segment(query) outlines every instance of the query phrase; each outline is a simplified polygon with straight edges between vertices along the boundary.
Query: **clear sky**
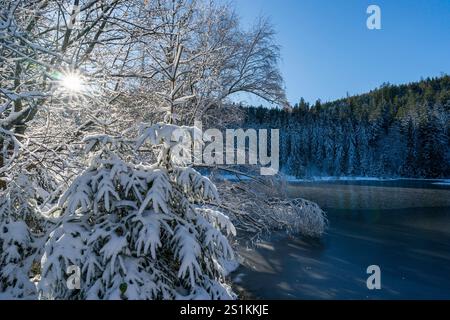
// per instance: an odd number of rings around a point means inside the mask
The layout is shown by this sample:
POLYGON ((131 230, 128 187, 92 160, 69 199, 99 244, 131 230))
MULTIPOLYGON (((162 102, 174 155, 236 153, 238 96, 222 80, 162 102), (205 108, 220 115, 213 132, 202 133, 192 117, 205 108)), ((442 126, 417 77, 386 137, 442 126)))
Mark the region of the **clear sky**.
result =
POLYGON ((282 62, 280 66, 284 77, 289 101, 295 103, 302 97, 311 102, 319 98, 324 102, 352 94, 364 93, 386 82, 395 84, 421 80, 420 77, 438 76, 443 73, 450 74, 450 0, 267 0, 232 0, 244 26, 253 22, 259 16, 269 17, 277 32, 277 40, 281 47, 282 62), (378 5, 381 9, 381 30, 369 30, 366 26, 366 21, 369 16, 365 11, 370 4, 378 5))

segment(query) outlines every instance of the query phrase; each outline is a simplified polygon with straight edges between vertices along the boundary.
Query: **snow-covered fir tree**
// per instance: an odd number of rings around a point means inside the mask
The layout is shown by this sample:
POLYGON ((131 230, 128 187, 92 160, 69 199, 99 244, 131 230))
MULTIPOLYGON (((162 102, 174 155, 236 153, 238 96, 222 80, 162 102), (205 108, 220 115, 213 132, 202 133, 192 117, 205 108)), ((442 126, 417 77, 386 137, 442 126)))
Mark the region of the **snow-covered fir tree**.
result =
POLYGON ((263 107, 240 108, 246 113, 246 127, 283 127, 280 134, 281 138, 280 166, 282 172, 302 178, 320 176, 351 176, 444 178, 450 175, 450 146, 448 118, 450 107, 450 76, 446 75, 436 78, 426 79, 419 82, 402 85, 385 85, 370 92, 356 96, 352 96, 323 104, 317 109, 320 104, 310 105, 301 100, 292 110, 267 109, 263 107))
POLYGON ((62 220, 51 233, 45 247, 41 263, 42 271, 39 286, 40 298, 49 299, 227 299, 236 297, 225 281, 226 263, 235 258, 226 234, 230 235, 236 232, 228 217, 203 205, 207 201, 219 201, 216 188, 210 180, 191 168, 180 166, 171 151, 177 143, 172 141, 172 133, 181 127, 165 124, 158 124, 145 128, 138 144, 147 142, 160 147, 158 162, 153 165, 135 164, 126 157, 125 144, 120 138, 103 135, 88 136, 84 139, 87 145, 87 152, 92 153, 88 168, 77 177, 58 202, 62 220), (65 273, 71 265, 80 270, 80 289, 70 290, 67 283, 71 274, 65 273))
POLYGON ((37 201, 40 197, 38 190, 43 190, 33 182, 32 175, 25 171, 23 172, 17 172, 13 177, 13 183, 8 184, 8 188, 0 193, 0 296, 8 298, 31 299, 36 298, 36 288, 32 278, 38 271, 37 264, 37 257, 40 248, 44 227, 44 221, 37 201))

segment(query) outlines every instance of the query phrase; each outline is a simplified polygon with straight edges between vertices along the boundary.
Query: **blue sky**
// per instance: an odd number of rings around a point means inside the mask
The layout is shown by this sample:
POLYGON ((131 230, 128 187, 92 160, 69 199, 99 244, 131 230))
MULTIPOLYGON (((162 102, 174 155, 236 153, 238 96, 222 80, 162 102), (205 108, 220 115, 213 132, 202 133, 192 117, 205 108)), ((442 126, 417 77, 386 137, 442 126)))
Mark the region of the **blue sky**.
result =
MULTIPOLYGON (((450 74, 450 0, 277 0, 232 0, 244 26, 251 24, 261 15, 270 18, 277 32, 277 40, 281 47, 282 62, 280 66, 284 77, 289 101, 295 103, 302 97, 311 102, 319 98, 324 102, 352 94, 364 93, 386 82, 395 84, 421 80, 421 77, 438 76, 442 73, 450 74), (377 4, 381 9, 381 30, 369 30, 366 26, 367 15, 366 10, 370 4, 377 4)), ((256 103, 255 99, 249 99, 248 103, 256 103)))

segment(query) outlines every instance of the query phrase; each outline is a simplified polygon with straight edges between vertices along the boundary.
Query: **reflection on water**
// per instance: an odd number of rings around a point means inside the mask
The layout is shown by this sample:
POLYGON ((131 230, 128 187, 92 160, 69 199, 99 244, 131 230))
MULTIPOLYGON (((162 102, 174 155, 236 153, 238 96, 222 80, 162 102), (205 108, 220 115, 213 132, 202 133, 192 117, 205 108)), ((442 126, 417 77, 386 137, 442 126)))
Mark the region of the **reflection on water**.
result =
POLYGON ((237 287, 248 296, 256 298, 345 299, 371 299, 376 298, 399 299, 450 299, 450 187, 421 181, 390 181, 386 182, 328 182, 300 183, 289 186, 289 194, 313 200, 326 210, 330 223, 330 228, 326 236, 320 240, 289 238, 280 234, 274 235, 270 242, 263 243, 254 250, 241 250, 246 262, 235 274, 238 281, 237 287), (366 286, 366 267, 373 264, 379 265, 382 273, 382 290, 368 290, 366 286))

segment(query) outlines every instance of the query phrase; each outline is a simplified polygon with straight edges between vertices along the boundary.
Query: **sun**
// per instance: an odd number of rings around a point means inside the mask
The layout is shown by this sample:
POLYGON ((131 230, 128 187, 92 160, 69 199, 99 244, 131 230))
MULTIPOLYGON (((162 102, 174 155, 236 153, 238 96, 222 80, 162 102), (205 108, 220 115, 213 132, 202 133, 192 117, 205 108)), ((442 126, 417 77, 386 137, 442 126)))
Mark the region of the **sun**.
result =
POLYGON ((72 92, 78 92, 82 91, 84 83, 83 79, 82 78, 79 74, 73 73, 67 73, 69 74, 64 74, 61 79, 61 85, 66 89, 72 92))

